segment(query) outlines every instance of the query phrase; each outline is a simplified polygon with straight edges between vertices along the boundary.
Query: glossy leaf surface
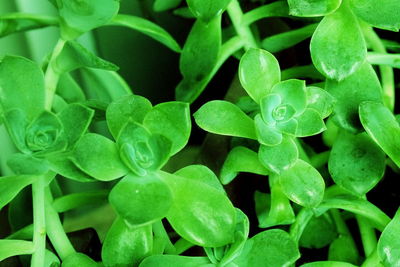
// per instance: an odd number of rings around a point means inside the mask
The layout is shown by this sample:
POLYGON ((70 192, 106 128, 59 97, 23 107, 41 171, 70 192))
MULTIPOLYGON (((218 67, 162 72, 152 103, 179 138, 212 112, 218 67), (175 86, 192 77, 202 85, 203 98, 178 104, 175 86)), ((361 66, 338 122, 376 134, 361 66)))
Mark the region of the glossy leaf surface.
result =
POLYGON ((205 257, 193 257, 173 255, 154 255, 149 257, 148 257, 138 266, 143 267, 159 267, 157 266, 173 267, 177 266, 188 267, 207 266, 207 264, 211 262, 205 257))
POLYGON ((289 8, 289 14, 294 16, 305 17, 324 16, 329 14, 336 10, 341 5, 341 0, 288 0, 289 8))
POLYGON ((397 212, 392 220, 385 228, 380 236, 377 248, 379 257, 381 258, 385 267, 396 267, 400 266, 400 242, 398 238, 400 231, 400 213, 398 210, 397 212))
POLYGON ((229 4, 230 0, 216 0, 218 1, 212 0, 187 0, 188 5, 191 11, 196 17, 201 19, 207 22, 211 20, 217 16, 221 15, 227 6, 229 4))
POLYGON ((356 18, 345 1, 342 6, 332 14, 326 16, 319 24, 311 40, 310 48, 311 52, 312 60, 315 66, 322 74, 328 78, 340 81, 352 74, 360 67, 365 60, 367 51, 365 42, 356 18))
POLYGON ((222 192, 225 192, 223 187, 219 181, 217 176, 207 167, 203 165, 189 165, 175 172, 174 175, 177 175, 188 179, 192 179, 206 184, 222 192))
POLYGON ((98 263, 97 263, 92 259, 88 256, 86 254, 82 253, 75 252, 75 253, 68 255, 63 261, 61 267, 70 267, 77 266, 94 267, 98 267, 98 263))

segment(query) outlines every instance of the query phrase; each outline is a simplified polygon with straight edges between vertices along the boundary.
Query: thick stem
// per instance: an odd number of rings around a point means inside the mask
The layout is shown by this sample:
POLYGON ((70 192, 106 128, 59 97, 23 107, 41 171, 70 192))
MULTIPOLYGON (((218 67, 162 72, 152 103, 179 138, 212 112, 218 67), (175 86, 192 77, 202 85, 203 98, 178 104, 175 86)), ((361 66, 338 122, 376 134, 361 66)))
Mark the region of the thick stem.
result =
POLYGON ((45 76, 45 87, 46 91, 45 102, 45 108, 50 111, 52 106, 53 100, 56 90, 57 85, 60 77, 60 73, 57 70, 55 66, 55 61, 56 59, 60 54, 64 46, 66 41, 62 39, 59 39, 53 51, 46 71, 45 76))
POLYGON ((46 209, 46 220, 48 236, 56 251, 62 260, 71 254, 76 252, 68 238, 64 230, 58 214, 52 206, 53 198, 50 190, 48 186, 46 189, 46 197, 45 201, 46 209))
POLYGON ((375 229, 371 226, 367 219, 359 215, 356 215, 357 222, 359 227, 361 238, 363 246, 365 257, 367 257, 376 249, 377 243, 377 238, 375 233, 375 229))
POLYGON ((153 229, 154 235, 164 242, 165 246, 164 250, 166 253, 167 254, 176 254, 175 248, 170 239, 167 233, 161 220, 154 223, 153 224, 153 229))
POLYGON ((45 176, 41 176, 32 184, 33 209, 34 230, 33 234, 34 252, 31 259, 31 266, 36 267, 40 267, 44 266, 45 251, 46 243, 46 239, 45 206, 45 186, 46 182, 45 180, 45 176))

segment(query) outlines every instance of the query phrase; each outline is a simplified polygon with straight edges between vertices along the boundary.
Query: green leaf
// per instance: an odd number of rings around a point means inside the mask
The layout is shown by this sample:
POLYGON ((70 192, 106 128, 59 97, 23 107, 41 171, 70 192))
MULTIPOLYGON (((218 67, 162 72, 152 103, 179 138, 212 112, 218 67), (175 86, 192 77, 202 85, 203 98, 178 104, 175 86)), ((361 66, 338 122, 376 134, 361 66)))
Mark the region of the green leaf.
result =
POLYGON ((287 232, 279 229, 270 229, 257 234, 247 241, 242 254, 233 262, 240 266, 261 266, 268 267, 287 266, 291 266, 300 256, 296 243, 291 238, 287 232))
POLYGON ((253 100, 259 103, 261 99, 269 94, 273 86, 280 81, 281 76, 279 64, 276 58, 272 54, 265 50, 251 48, 244 54, 240 60, 239 69, 239 78, 241 83, 243 87, 247 92, 253 100))
POLYGON ((261 117, 260 114, 257 114, 254 119, 255 126, 257 139, 261 144, 268 146, 274 146, 278 145, 282 142, 283 138, 283 136, 281 132, 275 126, 271 126, 267 125, 261 117))
POLYGON ((230 2, 232 0, 187 0, 187 3, 191 11, 196 17, 205 21, 206 22, 208 22, 214 18, 222 14, 230 2))
POLYGON ((44 74, 38 65, 32 61, 29 60, 22 57, 14 56, 5 56, 0 63, 0 102, 4 113, 12 109, 21 109, 26 115, 29 121, 30 120, 35 117, 44 109, 45 97, 44 74))
POLYGON ((312 86, 306 88, 307 100, 307 107, 315 110, 319 113, 321 118, 323 119, 327 117, 332 113, 334 106, 335 102, 336 102, 334 97, 325 90, 322 89, 318 87, 312 86))
POLYGON ((110 203, 121 217, 130 227, 134 226, 135 227, 152 223, 165 217, 173 203, 173 197, 170 189, 166 183, 153 173, 149 173, 144 177, 139 177, 133 174, 129 174, 114 186, 110 193, 109 198, 110 203))
POLYGON ((97 181, 94 179, 86 173, 77 167, 69 157, 71 153, 66 153, 68 154, 62 154, 52 155, 46 158, 49 162, 51 170, 67 178, 81 182, 92 182, 97 181))
POLYGON ((93 191, 78 193, 73 193, 66 195, 64 195, 54 200, 53 204, 53 208, 59 213, 63 213, 77 208, 80 208, 86 205, 100 205, 106 202, 108 196, 109 190, 96 190, 98 191, 93 191))
POLYGON ((314 262, 308 263, 301 265, 301 267, 356 267, 356 265, 351 264, 351 263, 334 261, 318 261, 314 262))
POLYGON ((12 14, 7 14, 0 16, 0 38, 4 37, 10 34, 26 31, 30 30, 43 28, 49 26, 54 26, 58 24, 58 20, 56 17, 41 15, 32 14, 16 13, 10 13, 12 14))
POLYGON ((178 7, 182 1, 183 0, 155 0, 153 6, 153 10, 156 12, 161 12, 165 11, 178 7))
POLYGON ((267 194, 256 191, 254 195, 256 213, 257 215, 259 226, 261 228, 266 228, 275 226, 280 225, 292 224, 295 220, 295 215, 289 200, 283 192, 280 184, 276 175, 269 175, 269 185, 271 194, 267 194))
POLYGON ((296 116, 297 115, 301 114, 304 110, 306 106, 307 99, 306 98, 306 92, 305 81, 295 79, 291 79, 280 82, 273 86, 272 92, 277 94, 282 98, 281 103, 289 105, 294 108, 296 116))
POLYGON ((400 143, 397 136, 400 136, 400 127, 394 115, 381 103, 371 102, 367 101, 360 104, 360 116, 361 122, 363 126, 369 135, 382 149, 400 168, 400 143))
POLYGON ((59 113, 58 116, 60 120, 63 125, 65 133, 67 137, 69 147, 72 148, 75 144, 83 135, 87 130, 94 115, 94 111, 80 104, 70 104, 59 113))
POLYGON ((26 153, 31 153, 31 152, 27 146, 25 140, 26 132, 26 128, 28 124, 28 121, 24 112, 20 109, 13 109, 6 112, 5 111, 4 118, 4 123, 12 140, 15 145, 21 152, 26 153))
POLYGON ((359 260, 359 253, 352 237, 347 235, 341 235, 331 243, 329 247, 328 256, 328 260, 331 261, 336 261, 347 262, 355 264, 358 264, 359 260))
POLYGON ((98 99, 108 103, 118 99, 123 96, 133 94, 130 88, 124 79, 117 73, 113 71, 109 71, 98 69, 83 68, 79 70, 82 75, 82 78, 86 94, 89 99, 98 99))
POLYGON ((187 143, 190 135, 191 127, 191 123, 189 106, 186 102, 167 102, 159 104, 153 107, 146 115, 143 121, 143 125, 148 129, 154 134, 159 134, 164 136, 168 138, 172 142, 171 155, 173 155, 180 151, 187 143))
POLYGON ((386 226, 381 235, 379 239, 377 248, 379 257, 383 260, 384 267, 396 267, 400 266, 400 242, 398 238, 400 231, 400 211, 398 210, 393 218, 390 223, 386 226))
POLYGON ((142 260, 151 254, 153 247, 153 237, 151 225, 148 225, 136 228, 130 228, 124 223, 122 219, 117 218, 109 230, 103 243, 101 254, 104 266, 138 266, 142 260))
POLYGON ((152 104, 145 98, 141 96, 135 95, 129 95, 120 98, 110 103, 106 111, 106 115, 108 127, 114 138, 117 139, 120 132, 124 125, 130 120, 134 121, 138 123, 142 123, 146 115, 152 108, 152 104))
POLYGON ((305 248, 314 249, 319 249, 324 247, 328 245, 335 240, 338 234, 337 233, 335 225, 331 218, 326 213, 318 217, 312 217, 311 219, 305 227, 299 241, 300 246, 305 248))
POLYGON ((157 134, 152 134, 143 126, 135 122, 129 121, 121 131, 117 140, 120 150, 120 155, 122 160, 136 175, 145 176, 150 171, 155 171, 161 168, 168 160, 170 156, 171 146, 171 141, 163 135, 157 134))
POLYGON ((329 79, 334 79, 340 81, 352 74, 362 65, 366 58, 367 48, 361 31, 357 19, 349 8, 345 0, 340 8, 336 10, 333 14, 327 15, 319 24, 311 40, 310 48, 313 63, 318 70, 329 79))
POLYGON ((323 198, 325 185, 324 180, 318 171, 305 161, 299 159, 293 167, 289 169, 282 171, 279 176, 279 180, 283 191, 289 199, 298 204, 305 207, 315 207, 320 204, 323 198))
POLYGON ((150 21, 143 18, 138 17, 129 15, 125 15, 119 14, 112 19, 111 25, 124 26, 142 33, 163 44, 172 50, 180 53, 181 49, 179 45, 169 33, 162 28, 156 24, 150 21))
POLYGON ((281 143, 275 146, 269 146, 261 145, 258 152, 259 160, 267 169, 271 171, 276 173, 280 173, 281 171, 286 170, 292 167, 296 162, 299 156, 298 149, 292 137, 284 136, 281 143))
POLYGON ((58 95, 59 95, 68 103, 83 102, 85 99, 85 95, 81 87, 80 86, 72 76, 68 73, 65 73, 60 76, 59 82, 58 82, 56 91, 58 95))
POLYGON ((98 267, 98 263, 97 263, 92 259, 88 256, 86 254, 82 253, 74 252, 76 253, 69 254, 64 260, 63 258, 62 265, 60 266, 65 267, 83 266, 88 267, 98 267))
POLYGON ((382 89, 377 76, 371 65, 366 63, 355 73, 344 80, 339 82, 332 80, 327 80, 326 85, 326 89, 337 101, 335 105, 333 118, 336 124, 349 131, 354 133, 362 130, 358 113, 359 105, 364 101, 372 101, 381 102, 382 98, 381 93, 382 89))
POLYGON ((378 183, 383 176, 386 164, 385 161, 385 155, 381 149, 365 133, 355 135, 342 131, 340 136, 333 145, 328 162, 329 171, 335 183, 354 194, 361 196, 365 195, 369 191, 378 183))
POLYGON ((357 0, 351 0, 350 3, 352 9, 357 16, 372 26, 383 29, 394 31, 399 31, 400 27, 400 21, 398 15, 400 12, 400 6, 397 0, 383 0, 379 1, 357 0))
MULTIPOLYGON (((179 69, 185 79, 198 82, 204 79, 213 69, 217 62, 221 47, 221 17, 219 16, 208 23, 206 23, 201 20, 197 20, 193 26, 184 45, 181 55, 179 69)), ((176 99, 180 101, 184 99, 176 99)))
POLYGON ((147 258, 138 266, 143 267, 157 267, 161 266, 166 267, 174 267, 178 266, 185 267, 191 267, 206 266, 210 262, 207 257, 193 257, 173 255, 153 255, 147 258))
POLYGON ((35 251, 33 243, 34 242, 22 240, 0 240, 0 261, 2 261, 7 258, 18 255, 22 255, 31 254, 35 251))
POLYGON ((319 113, 315 110, 311 108, 306 108, 304 112, 301 115, 296 118, 298 123, 298 125, 295 136, 300 137, 305 137, 315 135, 320 133, 327 129, 324 122, 319 113))
POLYGON ((14 198, 21 190, 35 181, 37 176, 23 175, 20 175, 16 176, 10 176, 0 177, 0 209, 1 209, 12 200, 14 199, 14 198))
POLYGON ((97 134, 92 133, 88 133, 81 138, 77 143, 73 152, 72 160, 82 171, 99 180, 104 181, 110 181, 125 175, 128 171, 126 167, 123 164, 119 156, 116 144, 107 138, 97 134))
POLYGON ((203 165, 191 165, 183 168, 175 172, 174 175, 180 176, 188 179, 192 179, 206 184, 220 191, 225 193, 224 189, 217 177, 209 168, 203 165))
POLYGON ((340 5, 342 1, 340 0, 288 0, 289 8, 289 14, 293 16, 305 17, 309 17, 324 16, 329 14, 335 11, 340 5))
POLYGON ((248 138, 253 139, 257 139, 255 132, 253 120, 244 113, 240 108, 235 105, 231 103, 226 101, 214 100, 215 101, 210 101, 205 104, 197 111, 193 115, 198 126, 203 129, 209 132, 224 135, 234 136, 248 138))
POLYGON ((64 40, 73 40, 83 33, 88 32, 107 23, 118 13, 119 7, 119 1, 111 0, 82 0, 78 1, 74 0, 57 0, 56 5, 58 8, 61 21, 61 35, 64 40))
POLYGON ((263 166, 259 160, 257 153, 245 147, 237 146, 232 149, 229 153, 223 164, 220 174, 221 183, 225 185, 229 183, 237 176, 239 172, 246 172, 253 173, 261 175, 266 175, 270 172, 263 166))
POLYGON ((36 158, 30 155, 29 155, 18 153, 14 154, 7 160, 7 164, 14 173, 18 175, 24 174, 35 175, 42 174, 46 173, 49 169, 49 165, 47 161, 42 159, 36 158))
POLYGON ((56 58, 54 67, 59 73, 69 72, 79 68, 85 67, 94 68, 112 71, 115 71, 119 69, 116 65, 112 63, 102 59, 98 57, 87 49, 82 45, 75 41, 69 41, 65 43, 65 44, 60 54, 56 58))
POLYGON ((226 245, 232 242, 234 237, 234 231, 236 223, 236 212, 228 197, 222 192, 202 182, 162 172, 162 179, 168 184, 172 191, 175 199, 167 216, 168 221, 176 232, 186 240, 194 244, 205 247, 217 247, 226 245))

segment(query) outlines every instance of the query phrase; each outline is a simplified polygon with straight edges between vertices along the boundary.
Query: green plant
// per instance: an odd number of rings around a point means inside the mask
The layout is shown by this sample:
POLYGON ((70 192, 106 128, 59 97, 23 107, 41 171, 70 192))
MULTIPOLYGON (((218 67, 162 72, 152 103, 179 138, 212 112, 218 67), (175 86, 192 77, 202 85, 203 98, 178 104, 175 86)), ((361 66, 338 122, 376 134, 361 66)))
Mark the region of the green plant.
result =
MULTIPOLYGON (((0 15, 0 37, 21 36, 31 30, 56 27, 59 31, 55 47, 43 58, 35 61, 19 55, 6 55, 0 61, 0 137, 4 150, 0 158, 0 209, 9 219, 0 218, 1 223, 0 260, 13 259, 10 264, 36 267, 49 266, 269 266, 273 267, 301 265, 305 267, 400 266, 400 219, 398 210, 391 219, 386 213, 386 209, 367 200, 383 179, 393 179, 387 172, 400 173, 400 124, 395 112, 395 69, 400 67, 398 54, 400 43, 380 38, 372 27, 397 32, 400 27, 400 5, 397 0, 290 0, 286 1, 190 0, 160 0, 139 2, 143 10, 151 4, 153 12, 169 12, 194 21, 182 48, 169 32, 151 20, 123 13, 117 0, 50 0, 53 15, 18 12, 0 15), (175 89, 175 99, 154 105, 138 91, 136 95, 118 72, 118 66, 98 56, 90 39, 105 26, 121 26, 146 35, 179 55, 179 71, 182 77, 175 89), (225 92, 225 99, 205 101, 193 114, 197 127, 192 126, 190 105, 195 106, 230 58, 238 58, 238 76, 225 92), (261 191, 251 191, 255 204, 250 209, 256 216, 234 207, 242 204, 229 185, 246 178, 238 173, 253 173, 264 182, 261 191), (283 60, 288 56, 278 52, 293 48, 297 56, 305 52, 297 45, 310 37, 310 64, 301 66, 301 59, 288 69, 283 60), (73 230, 95 228, 95 235, 101 239, 101 247, 94 252, 82 250, 83 237, 73 230), (189 140, 192 131, 198 131, 197 126, 209 133, 201 147, 189 140), (304 259, 308 249, 315 251, 328 247, 326 257, 304 259)), ((152 65, 151 80, 158 74, 152 65)), ((39 43, 31 42, 31 49, 40 47, 39 43)))

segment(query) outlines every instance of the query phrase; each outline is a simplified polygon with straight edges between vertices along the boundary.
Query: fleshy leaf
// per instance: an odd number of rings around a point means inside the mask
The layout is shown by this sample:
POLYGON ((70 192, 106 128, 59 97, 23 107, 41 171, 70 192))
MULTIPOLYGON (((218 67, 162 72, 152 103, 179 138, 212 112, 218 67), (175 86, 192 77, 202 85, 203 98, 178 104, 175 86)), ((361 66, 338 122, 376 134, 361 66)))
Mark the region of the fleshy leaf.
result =
MULTIPOLYGON (((163 44, 172 50, 176 52, 180 52, 181 50, 180 46, 170 34, 162 28, 156 24, 150 21, 140 17, 120 14, 112 19, 111 25, 124 26, 129 28, 140 32, 146 35, 163 44)), ((158 2, 165 2, 165 0, 162 0, 158 2)))
POLYGON ((84 67, 95 68, 112 71, 115 71, 119 69, 117 66, 112 63, 102 59, 98 57, 91 52, 82 45, 75 41, 68 41, 63 48, 61 53, 56 59, 54 67, 57 71, 61 73, 65 72, 69 72, 76 69, 84 67))
POLYGON ((291 266, 300 256, 297 246, 288 233, 279 229, 270 229, 257 234, 247 241, 242 254, 233 262, 240 266, 262 266, 266 267, 287 266, 291 266))
POLYGON ((383 176, 385 168, 385 155, 381 149, 364 133, 354 135, 343 131, 334 144, 331 151, 328 164, 329 171, 335 183, 353 193, 360 196, 363 196, 377 184, 383 176))
POLYGON ((18 153, 14 153, 7 161, 7 165, 12 169, 14 173, 19 175, 23 174, 32 175, 38 175, 47 173, 49 169, 49 165, 47 161, 43 159, 36 158, 31 155, 22 154, 18 153))
POLYGON ((97 263, 92 259, 88 256, 86 254, 82 253, 75 252, 75 253, 70 254, 66 257, 64 258, 62 263, 62 267, 72 267, 77 266, 94 267, 98 267, 98 263, 97 263))
POLYGON ((340 0, 288 0, 289 8, 289 14, 293 16, 305 17, 309 17, 324 16, 329 14, 335 11, 340 5, 342 1, 340 0))
POLYGON ((210 101, 203 105, 199 110, 194 113, 194 117, 196 122, 198 126, 207 131, 213 133, 224 135, 234 136, 248 138, 253 139, 257 139, 255 132, 253 120, 244 113, 240 108, 235 105, 231 103, 226 101, 214 100, 215 101, 210 101))
POLYGON ((298 149, 295 143, 291 137, 284 136, 281 143, 275 146, 269 146, 261 145, 258 153, 260 162, 269 170, 276 173, 280 173, 281 171, 286 170, 293 166, 296 162, 298 158, 299 154, 298 149))
POLYGON ((125 222, 130 226, 139 226, 152 223, 165 217, 167 214, 173 202, 172 194, 170 189, 167 184, 156 175, 153 173, 147 175, 144 177, 139 177, 133 174, 129 174, 114 186, 110 193, 109 198, 110 203, 125 222))
POLYGON ((268 94, 267 96, 263 97, 260 101, 260 113, 262 118, 266 123, 270 125, 274 125, 276 123, 276 119, 274 118, 273 113, 274 109, 279 106, 282 102, 282 97, 278 94, 268 94))
POLYGON ((310 47, 312 60, 316 68, 329 79, 334 79, 340 81, 352 74, 362 65, 366 58, 367 48, 361 31, 357 19, 349 8, 345 0, 340 8, 333 13, 324 17, 318 26, 312 37, 310 47))
POLYGON ((257 139, 261 144, 268 146, 274 146, 278 145, 282 142, 283 136, 281 132, 274 126, 270 126, 268 125, 264 122, 259 114, 257 114, 254 119, 255 127, 256 131, 257 139))
POLYGON ((354 242, 353 238, 347 235, 341 235, 331 243, 329 247, 328 256, 328 260, 331 261, 336 261, 347 262, 351 263, 356 264, 359 262, 359 253, 357 248, 354 242))
POLYGON ((82 0, 78 1, 62 0, 55 1, 58 8, 61 19, 61 36, 66 40, 72 40, 84 33, 108 23, 118 12, 119 8, 119 1, 111 0, 82 0))
MULTIPOLYGON (((221 17, 219 16, 208 23, 206 23, 201 20, 197 20, 193 26, 185 43, 181 54, 179 67, 182 74, 185 79, 193 80, 198 82, 204 79, 213 69, 217 61, 221 46, 221 17)), ((185 99, 178 98, 177 100, 185 101, 185 99)))
POLYGON ((35 181, 36 181, 37 177, 38 176, 24 175, 20 175, 16 176, 10 176, 0 177, 0 209, 1 209, 7 204, 24 188, 35 181))
POLYGON ((296 115, 301 114, 304 110, 306 106, 307 99, 306 98, 306 92, 305 81, 294 79, 289 79, 291 80, 286 80, 278 83, 272 88, 272 92, 277 94, 281 96, 282 101, 280 102, 283 104, 287 104, 291 106, 295 109, 296 115))
POLYGON ((279 64, 276 58, 272 54, 265 50, 251 48, 244 54, 240 60, 239 69, 239 78, 241 83, 243 87, 247 92, 253 100, 259 103, 261 99, 269 94, 273 86, 280 81, 281 76, 279 64))
POLYGON ((382 98, 381 94, 382 88, 375 72, 370 64, 365 63, 359 70, 352 75, 340 82, 328 79, 326 82, 326 89, 337 101, 334 108, 334 114, 332 117, 336 123, 343 128, 354 133, 360 130, 361 128, 360 122, 358 114, 358 109, 361 102, 366 101, 372 101, 381 102, 382 98))
POLYGON ((400 127, 394 115, 382 103, 372 102, 367 101, 360 104, 360 116, 361 122, 368 134, 396 164, 400 167, 400 142, 398 138, 400 135, 400 127))
POLYGON ((202 182, 197 181, 174 175, 162 172, 162 178, 170 187, 173 193, 174 199, 180 200, 174 202, 167 216, 168 220, 176 232, 181 236, 190 242, 205 247, 217 247, 226 245, 232 242, 234 237, 234 232, 236 221, 236 212, 232 204, 226 195, 222 192, 202 182), (189 195, 187 192, 191 192, 189 195))
POLYGON ((14 256, 21 255, 32 254, 35 250, 33 242, 29 241, 21 240, 6 240, 2 239, 1 241, 0 239, 0 261, 2 261, 7 258, 14 256))
POLYGON ((381 235, 379 239, 377 248, 379 257, 383 260, 384 267, 396 267, 400 266, 400 241, 398 237, 400 233, 400 211, 398 210, 393 218, 390 223, 386 226, 381 235))
POLYGON ((207 22, 211 20, 217 16, 221 15, 231 0, 187 0, 187 3, 191 11, 196 17, 201 19, 207 22))
POLYGON ((400 6, 397 0, 382 0, 378 1, 358 0, 351 0, 350 3, 352 9, 357 16, 372 26, 383 29, 394 31, 399 31, 400 27, 400 21, 398 15, 400 12, 400 6))
POLYGON ((44 74, 38 65, 32 61, 29 60, 22 57, 14 56, 5 56, 0 63, 0 99, 3 112, 6 112, 12 109, 21 109, 26 114, 28 121, 35 117, 44 109, 45 101, 45 97, 44 74))
POLYGON ((159 134, 164 136, 168 138, 172 142, 171 155, 175 154, 181 150, 187 143, 190 135, 191 127, 191 123, 189 107, 188 103, 180 102, 166 102, 154 106, 152 110, 147 113, 142 124, 154 134, 159 134))
POLYGON ((220 175, 221 183, 225 185, 229 183, 236 177, 239 172, 246 172, 253 173, 261 175, 267 175, 268 171, 261 163, 258 158, 257 153, 245 147, 237 146, 232 149, 229 153, 222 167, 220 175))
POLYGON ((69 157, 69 153, 66 154, 63 154, 51 155, 46 159, 48 160, 50 165, 50 169, 59 174, 67 178, 81 182, 92 182, 97 181, 94 179, 77 167, 69 157))
POLYGON ((155 0, 153 6, 153 10, 156 12, 161 12, 169 10, 177 7, 183 1, 181 0, 155 0))
POLYGON ((306 248, 313 249, 317 249, 322 248, 334 241, 338 234, 334 223, 327 213, 317 217, 313 217, 307 224, 304 229, 299 242, 300 246, 306 248))
POLYGON ((130 120, 134 121, 138 123, 142 123, 144 118, 148 112, 152 109, 151 103, 145 98, 141 96, 135 95, 129 95, 120 98, 116 100, 109 104, 106 111, 106 115, 108 127, 114 138, 117 139, 120 131, 126 123, 130 120))
POLYGON ((301 267, 355 267, 357 266, 347 262, 331 261, 317 261, 315 262, 307 263, 300 266, 301 267))
POLYGON ((92 119, 94 115, 94 111, 82 105, 78 104, 70 104, 57 115, 61 121, 63 125, 64 130, 67 137, 69 147, 73 147, 75 144, 82 136, 87 130, 92 119))
POLYGON ((104 240, 101 253, 103 262, 105 266, 137 266, 145 258, 150 255, 153 248, 153 237, 151 225, 148 225, 136 228, 129 228, 121 218, 117 218, 108 231, 105 240, 104 240))
POLYGON ((334 107, 335 101, 334 97, 325 90, 322 89, 318 87, 312 86, 306 88, 307 100, 307 107, 316 110, 320 115, 322 119, 323 119, 329 116, 332 112, 334 107))
POLYGON ((77 143, 75 147, 72 159, 75 164, 84 172, 98 180, 105 181, 113 180, 126 174, 128 171, 122 162, 119 156, 116 144, 109 139, 100 135, 92 133, 88 133, 81 138, 77 143))
POLYGON ((26 153, 30 153, 30 151, 25 142, 26 128, 28 124, 28 121, 24 112, 20 109, 13 109, 6 112, 5 111, 4 118, 4 122, 10 136, 12 140, 15 145, 21 152, 26 153))
POLYGON ((120 155, 122 160, 136 175, 145 176, 150 171, 155 171, 161 168, 166 163, 170 156, 171 146, 171 141, 164 136, 159 134, 152 134, 143 126, 130 120, 121 131, 117 140, 120 150, 120 155))
POLYGON ((191 257, 187 256, 169 255, 153 255, 151 256, 146 258, 139 266, 140 267, 157 267, 161 266, 166 267, 173 267, 177 266, 188 267, 207 266, 210 262, 207 257, 191 257))
POLYGON ((293 167, 289 169, 282 171, 279 176, 279 180, 282 187, 283 191, 289 199, 298 204, 305 207, 313 207, 317 206, 321 202, 323 198, 325 185, 324 180, 319 172, 309 164, 304 161, 299 159, 293 167))
POLYGON ((183 168, 175 172, 174 175, 176 175, 189 179, 191 179, 202 182, 222 192, 225 192, 223 187, 219 181, 218 178, 210 169, 203 165, 191 165, 183 168))
POLYGON ((327 129, 326 128, 324 121, 322 119, 320 114, 315 110, 311 108, 306 108, 305 110, 300 116, 296 118, 298 123, 298 125, 297 130, 295 135, 298 137, 303 137, 315 135, 320 133, 327 129))

